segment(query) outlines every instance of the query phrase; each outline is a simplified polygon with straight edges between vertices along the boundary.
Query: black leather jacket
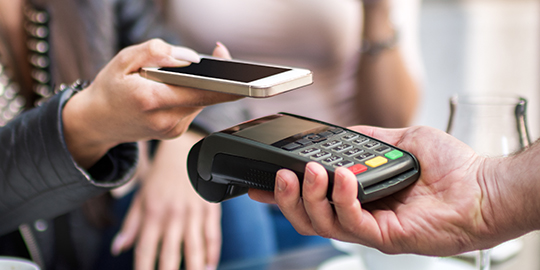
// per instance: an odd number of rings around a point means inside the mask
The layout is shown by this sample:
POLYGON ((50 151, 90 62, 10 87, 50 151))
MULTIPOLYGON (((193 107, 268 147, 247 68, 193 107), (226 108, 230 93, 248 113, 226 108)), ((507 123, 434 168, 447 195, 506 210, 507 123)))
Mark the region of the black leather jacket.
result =
POLYGON ((64 104, 72 95, 73 91, 69 89, 57 95, 40 107, 24 113, 0 129, 0 146, 2 150, 0 157, 0 235, 17 229, 20 224, 31 222, 38 218, 50 218, 67 212, 79 206, 87 199, 126 182, 132 177, 138 157, 136 144, 122 144, 110 150, 97 164, 87 171, 81 168, 75 163, 67 149, 64 139, 62 129, 61 113, 64 104))
MULTIPOLYGON (((40 107, 27 111, 0 129, 0 146, 2 153, 0 157, 0 255, 28 256, 17 252, 11 253, 18 244, 22 233, 33 259, 45 269, 55 269, 55 235, 54 222, 50 218, 69 212, 69 222, 74 229, 69 232, 76 248, 75 255, 79 261, 77 269, 91 269, 96 250, 99 231, 88 225, 80 207, 86 200, 124 183, 132 177, 137 163, 137 148, 135 144, 123 144, 112 149, 94 167, 86 171, 76 165, 66 148, 62 132, 61 109, 72 94, 71 89, 55 96, 40 107), (47 222, 48 226, 43 231, 36 225, 35 220, 47 222), (14 240, 13 235, 19 238, 14 240)), ((155 37, 160 37, 170 42, 175 40, 163 32, 153 0, 28 0, 33 5, 46 10, 50 15, 50 45, 51 73, 53 84, 70 83, 78 79, 93 79, 101 68, 123 47, 142 42, 155 37)))
MULTIPOLYGON (((62 133, 61 109, 73 92, 67 89, 41 106, 24 113, 0 130, 0 147, 5 154, 0 155, 0 255, 29 256, 12 251, 22 233, 27 247, 22 247, 23 253, 28 250, 32 258, 45 269, 68 269, 58 267, 55 238, 58 233, 54 217, 67 212, 71 230, 59 233, 70 234, 79 270, 93 269, 99 246, 111 244, 101 242, 102 231, 88 223, 80 205, 88 199, 127 182, 134 172, 137 160, 137 148, 135 144, 122 144, 113 149, 90 170, 86 171, 76 165, 66 148, 62 133), (40 221, 48 224, 45 228, 38 226, 40 221)), ((93 79, 97 73, 121 48, 156 37, 175 43, 176 39, 166 32, 158 19, 155 0, 28 0, 45 9, 51 14, 50 37, 53 82, 70 83, 78 79, 93 79)), ((247 119, 246 112, 236 104, 224 104, 204 110, 195 121, 203 131, 213 131, 224 128, 247 119)))

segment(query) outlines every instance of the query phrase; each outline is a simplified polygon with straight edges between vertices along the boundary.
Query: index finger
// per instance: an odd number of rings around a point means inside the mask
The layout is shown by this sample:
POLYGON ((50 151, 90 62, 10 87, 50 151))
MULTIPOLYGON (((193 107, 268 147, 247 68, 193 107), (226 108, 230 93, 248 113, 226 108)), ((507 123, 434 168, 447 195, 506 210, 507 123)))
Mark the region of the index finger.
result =
POLYGON ((282 169, 277 172, 276 177, 275 199, 280 209, 284 215, 290 222, 298 233, 305 235, 312 235, 316 234, 312 226, 310 218, 305 209, 300 193, 300 182, 294 172, 284 169, 282 169))
POLYGON ((371 214, 362 208, 360 202, 357 197, 358 191, 358 183, 353 173, 349 170, 345 168, 338 168, 335 173, 334 182, 334 188, 332 196, 337 218, 342 229, 337 231, 338 239, 351 242, 356 242, 364 244, 371 244, 380 242, 379 236, 381 236, 378 225, 371 214))
POLYGON ((263 203, 272 204, 276 204, 276 202, 274 196, 274 192, 250 188, 248 192, 249 197, 253 200, 263 203))

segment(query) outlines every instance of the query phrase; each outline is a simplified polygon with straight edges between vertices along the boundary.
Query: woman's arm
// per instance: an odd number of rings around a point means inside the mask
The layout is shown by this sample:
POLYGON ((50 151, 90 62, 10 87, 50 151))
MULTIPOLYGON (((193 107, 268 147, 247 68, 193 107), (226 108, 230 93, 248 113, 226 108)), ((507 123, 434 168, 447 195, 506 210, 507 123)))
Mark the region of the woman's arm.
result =
POLYGON ((357 118, 360 123, 388 127, 404 127, 411 123, 418 104, 419 94, 418 71, 418 65, 405 60, 417 56, 410 44, 415 45, 415 41, 410 41, 417 38, 415 29, 417 0, 400 0, 408 3, 398 3, 404 7, 398 8, 394 6, 396 1, 386 0, 378 0, 374 1, 365 1, 364 8, 364 26, 363 35, 364 43, 377 47, 377 44, 385 43, 389 46, 380 50, 369 50, 367 45, 368 52, 363 52, 357 71, 357 118), (391 12, 402 12, 404 16, 396 24, 391 12), (406 58, 404 54, 408 54, 406 58))
POLYGON ((16 229, 19 224, 40 218, 49 218, 66 212, 77 207, 87 199, 127 181, 134 172, 137 159, 137 148, 135 142, 141 140, 174 138, 183 133, 200 110, 206 105, 238 99, 236 96, 167 85, 143 78, 137 73, 140 68, 146 66, 175 66, 186 65, 198 58, 196 53, 185 48, 172 46, 160 40, 152 40, 142 44, 129 47, 123 50, 105 66, 90 86, 74 95, 68 90, 56 96, 44 105, 23 114, 0 130, 0 146, 3 150, 0 156, 0 234, 16 229))

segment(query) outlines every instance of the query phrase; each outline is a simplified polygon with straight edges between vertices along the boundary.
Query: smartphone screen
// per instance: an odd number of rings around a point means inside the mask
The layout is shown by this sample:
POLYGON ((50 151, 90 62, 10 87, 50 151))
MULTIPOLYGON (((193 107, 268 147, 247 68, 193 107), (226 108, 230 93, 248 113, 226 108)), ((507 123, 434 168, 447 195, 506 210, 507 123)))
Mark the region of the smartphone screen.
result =
POLYGON ((159 70, 171 72, 175 72, 201 76, 247 83, 284 72, 291 70, 291 69, 257 65, 246 63, 242 63, 202 58, 200 63, 192 63, 191 65, 184 67, 172 67, 160 68, 159 70))

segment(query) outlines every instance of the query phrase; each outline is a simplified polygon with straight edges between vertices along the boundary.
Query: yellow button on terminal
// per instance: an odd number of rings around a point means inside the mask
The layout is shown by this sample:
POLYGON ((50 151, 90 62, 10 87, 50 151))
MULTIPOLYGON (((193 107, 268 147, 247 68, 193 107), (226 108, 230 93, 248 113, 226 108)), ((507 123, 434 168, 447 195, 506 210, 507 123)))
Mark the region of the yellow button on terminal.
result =
POLYGON ((373 168, 377 167, 384 164, 388 162, 388 159, 385 158, 381 156, 379 156, 365 162, 365 164, 373 168))

